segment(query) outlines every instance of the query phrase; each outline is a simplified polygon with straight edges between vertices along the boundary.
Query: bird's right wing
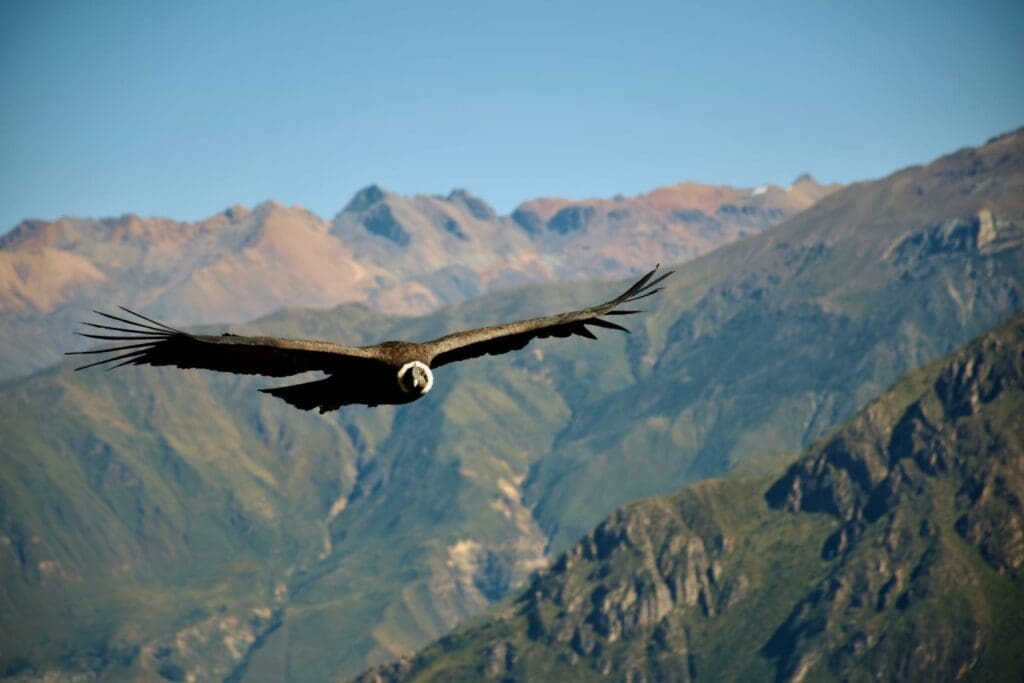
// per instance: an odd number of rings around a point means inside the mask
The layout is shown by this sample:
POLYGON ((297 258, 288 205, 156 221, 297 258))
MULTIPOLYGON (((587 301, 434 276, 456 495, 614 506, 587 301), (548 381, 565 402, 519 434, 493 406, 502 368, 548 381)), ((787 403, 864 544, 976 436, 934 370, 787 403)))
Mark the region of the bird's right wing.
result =
POLYGON ((121 306, 128 318, 95 311, 109 324, 82 323, 94 330, 79 333, 83 337, 111 342, 110 346, 92 350, 70 352, 66 355, 109 354, 104 358, 82 366, 76 370, 107 364, 109 369, 129 364, 197 368, 240 374, 287 376, 312 370, 330 373, 356 373, 377 370, 383 365, 369 349, 339 345, 327 342, 265 337, 250 337, 227 334, 218 336, 195 335, 172 328, 121 306))
POLYGON ((673 273, 669 271, 655 277, 658 267, 654 268, 616 298, 590 308, 510 323, 453 333, 421 345, 429 356, 431 366, 435 367, 488 354, 497 355, 523 348, 532 340, 538 338, 580 336, 592 339, 597 338, 587 326, 618 330, 629 332, 626 328, 601 316, 618 316, 635 314, 640 311, 617 308, 618 306, 645 298, 662 290, 656 286, 673 273))

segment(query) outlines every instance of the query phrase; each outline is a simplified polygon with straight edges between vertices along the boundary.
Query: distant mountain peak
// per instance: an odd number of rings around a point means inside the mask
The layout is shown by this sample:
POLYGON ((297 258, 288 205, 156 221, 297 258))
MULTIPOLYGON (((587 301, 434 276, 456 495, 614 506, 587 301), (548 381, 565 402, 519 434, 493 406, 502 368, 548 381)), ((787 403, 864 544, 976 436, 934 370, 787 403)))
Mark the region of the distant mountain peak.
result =
POLYGON ((254 214, 261 217, 265 217, 278 211, 285 210, 285 207, 280 203, 271 199, 267 199, 253 207, 252 212, 254 214))
POLYGON ((448 202, 461 205, 475 218, 479 220, 492 220, 497 218, 497 214, 488 202, 474 195, 467 190, 462 188, 457 188, 452 190, 446 198, 448 202))
POLYGON ((470 191, 464 188, 454 188, 449 193, 446 198, 450 202, 462 201, 466 199, 474 196, 470 191))
POLYGON ((34 235, 45 229, 51 223, 40 219, 26 219, 21 222, 6 234, 0 235, 0 249, 14 248, 21 245, 30 239, 34 235))
POLYGON ((370 184, 355 193, 352 198, 342 211, 364 211, 385 198, 389 194, 376 184, 370 184))
POLYGON ((248 208, 239 204, 235 204, 223 210, 222 215, 232 221, 241 220, 251 214, 248 208))
POLYGON ((1012 130, 1001 134, 1000 134, 988 139, 985 144, 986 146, 1023 136, 1024 136, 1024 126, 1012 130))

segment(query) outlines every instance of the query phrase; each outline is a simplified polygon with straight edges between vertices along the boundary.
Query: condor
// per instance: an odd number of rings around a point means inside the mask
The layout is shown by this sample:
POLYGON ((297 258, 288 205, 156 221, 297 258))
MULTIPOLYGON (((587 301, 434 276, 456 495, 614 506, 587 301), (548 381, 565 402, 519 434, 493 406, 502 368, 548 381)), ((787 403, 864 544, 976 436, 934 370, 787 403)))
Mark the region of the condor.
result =
POLYGON ((82 323, 105 333, 79 332, 81 336, 119 344, 86 351, 71 352, 67 355, 113 354, 76 370, 107 364, 109 369, 129 364, 205 369, 224 372, 282 377, 315 370, 327 374, 326 378, 294 385, 261 390, 304 410, 318 409, 322 414, 350 404, 380 405, 409 403, 426 394, 434 384, 433 369, 456 361, 519 350, 536 338, 580 336, 596 340, 589 326, 627 331, 625 327, 601 317, 636 314, 640 311, 617 308, 662 291, 655 287, 671 274, 671 270, 655 278, 657 266, 619 296, 607 302, 586 309, 453 333, 425 343, 389 341, 370 346, 352 347, 328 342, 225 334, 218 336, 194 335, 173 328, 122 307, 128 318, 95 311, 101 317, 119 324, 82 323))

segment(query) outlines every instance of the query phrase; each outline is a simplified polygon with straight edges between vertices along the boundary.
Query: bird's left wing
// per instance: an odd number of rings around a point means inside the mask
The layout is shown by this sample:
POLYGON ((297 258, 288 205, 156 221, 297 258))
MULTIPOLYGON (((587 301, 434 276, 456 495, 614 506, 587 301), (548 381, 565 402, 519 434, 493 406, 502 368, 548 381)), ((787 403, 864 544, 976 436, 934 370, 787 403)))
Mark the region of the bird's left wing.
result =
POLYGON ((83 322, 92 330, 78 334, 85 337, 110 342, 109 346, 93 350, 70 352, 66 355, 108 354, 105 358, 80 366, 77 370, 107 364, 109 369, 129 364, 197 368, 240 374, 286 376, 314 370, 330 373, 359 372, 381 364, 371 351, 365 348, 344 346, 327 342, 265 337, 250 337, 227 334, 219 336, 195 335, 172 328, 121 306, 124 316, 117 316, 97 311, 106 324, 83 322))
POLYGON ((650 296, 660 291, 656 286, 673 273, 668 271, 655 278, 657 266, 619 296, 602 304, 586 309, 450 334, 422 345, 430 357, 430 366, 435 367, 487 354, 496 355, 523 348, 533 339, 549 337, 565 337, 577 335, 592 339, 597 338, 588 326, 629 331, 624 327, 601 317, 633 314, 640 311, 619 309, 618 306, 650 296))

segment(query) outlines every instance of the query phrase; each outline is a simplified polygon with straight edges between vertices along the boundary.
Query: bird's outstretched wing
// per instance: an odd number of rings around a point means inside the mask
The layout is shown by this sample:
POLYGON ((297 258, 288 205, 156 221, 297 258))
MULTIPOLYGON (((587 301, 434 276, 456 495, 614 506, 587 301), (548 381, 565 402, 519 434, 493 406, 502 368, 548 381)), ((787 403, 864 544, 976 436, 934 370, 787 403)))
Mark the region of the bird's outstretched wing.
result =
POLYGON ((127 364, 197 368, 240 374, 286 376, 314 370, 330 373, 356 373, 377 369, 382 365, 370 350, 325 342, 264 337, 250 337, 227 334, 219 336, 194 335, 172 328, 120 306, 125 315, 121 316, 95 311, 107 323, 85 322, 91 331, 77 333, 84 337, 110 342, 109 346, 93 350, 70 352, 66 355, 107 354, 105 357, 77 368, 77 370, 105 364, 111 369, 127 364))
POLYGON ((660 291, 656 286, 673 273, 668 271, 655 278, 657 266, 619 296, 609 301, 587 309, 454 333, 423 344, 431 359, 429 364, 434 367, 487 354, 496 355, 523 348, 533 339, 549 337, 565 337, 577 335, 593 339, 597 338, 588 326, 628 331, 625 327, 600 316, 631 315, 640 311, 619 309, 618 306, 650 296, 660 291))

